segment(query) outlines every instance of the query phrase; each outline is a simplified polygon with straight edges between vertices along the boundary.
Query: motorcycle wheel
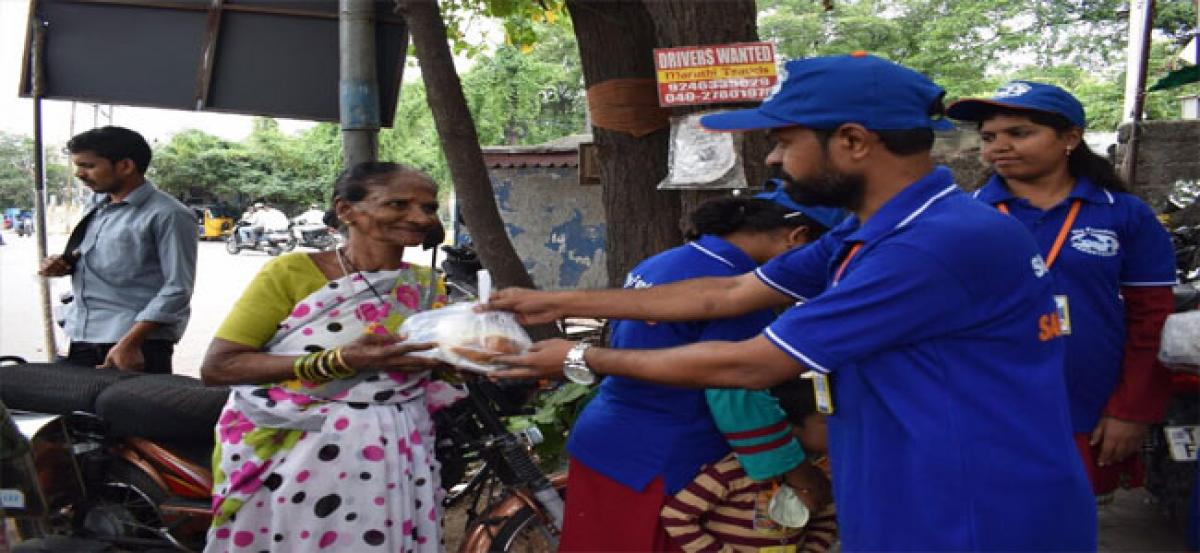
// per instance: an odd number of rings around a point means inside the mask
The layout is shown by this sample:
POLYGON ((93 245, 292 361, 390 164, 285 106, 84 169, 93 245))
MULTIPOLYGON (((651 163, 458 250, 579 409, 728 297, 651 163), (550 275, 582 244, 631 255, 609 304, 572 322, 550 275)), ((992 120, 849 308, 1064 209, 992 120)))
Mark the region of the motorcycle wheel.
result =
POLYGON ((283 252, 282 248, 275 246, 270 246, 265 249, 267 254, 274 257, 279 255, 283 252))
POLYGON ((293 250, 297 247, 298 242, 295 237, 290 237, 282 246, 282 252, 289 252, 293 250))
POLYGON ((230 236, 230 238, 226 240, 225 246, 226 252, 232 255, 236 255, 240 253, 240 249, 234 236, 230 236))
POLYGON ((164 526, 159 504, 168 496, 152 479, 132 464, 122 459, 113 459, 102 483, 94 484, 89 491, 89 499, 82 504, 66 506, 60 513, 52 514, 44 520, 32 519, 16 519, 17 532, 22 541, 54 535, 93 538, 98 538, 119 543, 122 539, 145 540, 161 540, 164 546, 170 546, 170 541, 163 538, 161 532, 164 526))
POLYGON ((507 518, 496 532, 489 545, 487 551, 491 553, 527 552, 532 553, 552 552, 557 550, 558 542, 558 534, 547 526, 536 512, 527 505, 507 518))

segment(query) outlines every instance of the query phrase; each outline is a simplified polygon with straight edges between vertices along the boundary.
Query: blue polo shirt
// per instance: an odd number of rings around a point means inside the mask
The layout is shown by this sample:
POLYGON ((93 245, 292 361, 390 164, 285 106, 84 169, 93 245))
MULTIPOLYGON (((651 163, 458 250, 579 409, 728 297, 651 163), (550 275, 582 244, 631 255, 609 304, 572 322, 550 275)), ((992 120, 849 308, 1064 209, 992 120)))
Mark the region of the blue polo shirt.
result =
POLYGON ((1149 206, 1131 194, 1110 192, 1083 178, 1079 179, 1069 195, 1062 203, 1044 211, 1013 195, 998 176, 993 176, 974 196, 991 205, 1005 205, 1010 214, 1032 232, 1044 255, 1050 251, 1073 203, 1079 200, 1080 210, 1055 261, 1050 267, 1056 295, 1065 296, 1070 329, 1066 336, 1066 377, 1073 427, 1075 433, 1091 433, 1120 380, 1126 338, 1125 309, 1120 293, 1121 286, 1172 286, 1175 282, 1175 261, 1170 236, 1149 206))
MULTIPOLYGON (((576 460, 632 489, 641 491, 657 476, 663 477, 665 493, 673 494, 687 485, 705 464, 718 460, 731 450, 715 425, 706 402, 704 390, 670 387, 610 375, 603 382, 596 397, 587 404, 570 433, 567 449, 576 460)), ((651 257, 634 268, 627 277, 625 288, 641 288, 699 277, 740 275, 756 269, 756 263, 740 249, 720 238, 706 235, 695 241, 651 257)), ((703 322, 661 323, 624 320, 616 321, 612 328, 611 347, 624 349, 659 349, 709 340, 745 340, 757 335, 775 318, 772 310, 763 310, 740 317, 703 322)))
POLYGON ((765 284, 807 303, 788 310, 764 332, 770 341, 809 368, 831 374, 835 412, 829 419, 830 454, 841 536, 846 550, 1095 550, 1097 533, 1094 500, 1071 436, 1063 370, 1063 341, 1054 337, 1052 285, 1034 240, 1018 222, 960 192, 947 169, 939 167, 889 200, 863 226, 853 217, 811 246, 783 254, 757 270, 765 284), (862 244, 835 283, 835 276, 854 244, 862 244))

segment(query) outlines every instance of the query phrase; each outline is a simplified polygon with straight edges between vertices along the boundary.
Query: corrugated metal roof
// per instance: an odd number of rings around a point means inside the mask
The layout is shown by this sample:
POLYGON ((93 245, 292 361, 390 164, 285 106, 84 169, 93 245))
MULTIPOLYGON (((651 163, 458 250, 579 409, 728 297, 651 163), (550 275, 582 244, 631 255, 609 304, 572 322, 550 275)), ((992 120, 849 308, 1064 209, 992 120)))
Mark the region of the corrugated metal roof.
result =
POLYGON ((591 142, 591 135, 581 134, 561 138, 544 144, 529 146, 503 146, 483 147, 483 153, 485 164, 490 168, 564 167, 578 167, 579 163, 578 157, 579 143, 591 142))
POLYGON ((485 150, 483 157, 488 168, 527 168, 578 167, 578 152, 575 150, 555 152, 489 152, 485 150))

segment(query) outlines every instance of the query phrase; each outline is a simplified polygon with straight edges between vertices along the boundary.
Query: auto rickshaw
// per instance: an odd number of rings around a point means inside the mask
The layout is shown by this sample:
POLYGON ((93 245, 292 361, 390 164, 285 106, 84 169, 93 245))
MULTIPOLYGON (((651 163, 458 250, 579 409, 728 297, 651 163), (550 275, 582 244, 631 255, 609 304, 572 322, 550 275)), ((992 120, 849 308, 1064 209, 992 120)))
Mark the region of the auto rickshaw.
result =
POLYGON ((192 204, 188 205, 196 215, 198 227, 198 235, 200 240, 225 240, 233 230, 236 216, 231 208, 218 204, 192 204))

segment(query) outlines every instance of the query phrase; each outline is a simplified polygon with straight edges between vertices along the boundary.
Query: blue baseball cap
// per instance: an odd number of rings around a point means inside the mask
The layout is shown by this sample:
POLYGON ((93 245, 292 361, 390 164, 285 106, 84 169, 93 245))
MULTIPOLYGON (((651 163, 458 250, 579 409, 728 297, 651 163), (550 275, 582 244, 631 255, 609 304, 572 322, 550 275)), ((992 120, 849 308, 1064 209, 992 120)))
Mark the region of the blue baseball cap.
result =
POLYGON ((820 223, 828 229, 834 228, 846 218, 847 214, 845 210, 839 208, 811 206, 801 204, 792 199, 785 189, 783 181, 776 179, 770 179, 776 185, 773 190, 756 194, 753 198, 772 201, 794 212, 800 213, 820 223))
POLYGON ((1086 118, 1083 106, 1073 95, 1058 86, 1037 82, 1016 80, 1005 84, 998 89, 990 99, 973 98, 960 100, 951 104, 947 110, 947 115, 955 119, 969 121, 980 121, 989 116, 997 107, 1045 112, 1060 115, 1079 128, 1086 128, 1086 118))
POLYGON ((953 124, 937 115, 931 115, 932 108, 944 95, 945 91, 919 72, 861 51, 848 55, 818 57, 789 61, 782 67, 779 86, 758 108, 720 113, 702 117, 700 123, 706 129, 720 131, 741 131, 800 126, 813 129, 834 129, 845 123, 857 123, 871 130, 903 130, 923 128, 946 130, 953 128, 953 124))

